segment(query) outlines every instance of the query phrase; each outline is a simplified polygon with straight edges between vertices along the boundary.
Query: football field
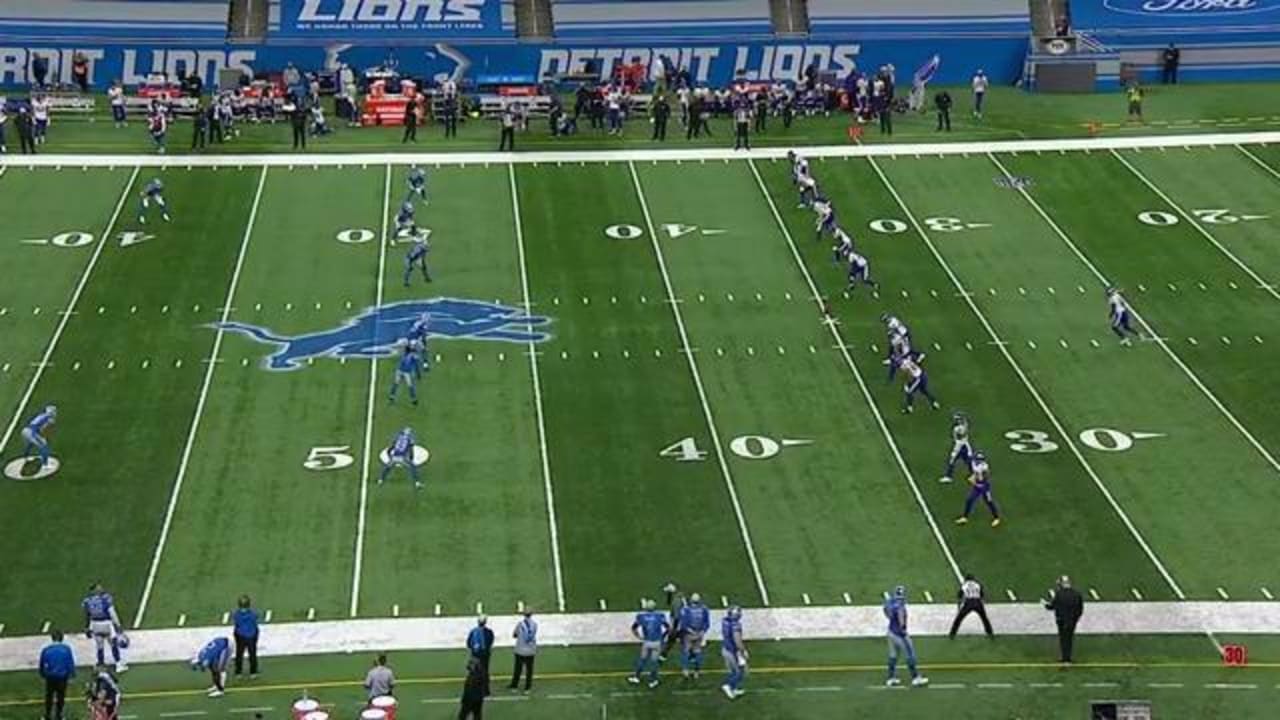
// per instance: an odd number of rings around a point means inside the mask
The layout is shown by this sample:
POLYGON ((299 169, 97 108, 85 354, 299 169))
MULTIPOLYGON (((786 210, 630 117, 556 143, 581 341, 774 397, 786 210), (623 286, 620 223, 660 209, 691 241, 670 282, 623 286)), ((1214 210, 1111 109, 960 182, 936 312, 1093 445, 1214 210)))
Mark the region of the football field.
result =
POLYGON ((47 623, 77 628, 80 596, 97 579, 115 594, 127 625, 142 628, 215 625, 243 592, 275 622, 510 613, 528 605, 544 613, 630 610, 670 580, 722 607, 872 605, 898 583, 918 602, 948 602, 961 572, 977 573, 996 602, 1033 602, 1062 573, 1098 601, 1270 601, 1279 590, 1280 412, 1272 387, 1280 358, 1280 137, 1138 148, 1047 142, 1010 148, 828 153, 810 163, 880 285, 845 291, 845 272, 797 199, 786 160, 768 151, 731 160, 724 152, 567 154, 505 162, 483 155, 426 158, 429 203, 416 201, 418 224, 430 229, 432 283, 404 270, 408 242, 394 232, 411 158, 355 156, 325 160, 213 158, 143 166, 61 157, 62 166, 6 166, 0 181, 0 263, 10 271, 0 289, 0 424, 3 434, 0 553, 7 561, 0 615, 5 635, 36 635, 47 623), (990 528, 984 507, 960 527, 966 482, 941 483, 953 411, 965 411, 990 462, 1004 524, 990 528), (903 413, 903 376, 889 380, 882 312, 906 321, 942 408, 903 413), (429 364, 413 406, 403 388, 389 401, 399 341, 422 312, 430 313, 429 364), (401 427, 416 431, 424 488, 416 491, 402 468, 380 485, 381 454, 401 427), (50 465, 22 462, 22 427, 48 403, 58 407, 50 465), (1124 347, 1110 331, 1103 289, 1123 287, 1144 338, 1124 347), (173 221, 137 214, 143 184, 160 177, 173 221))

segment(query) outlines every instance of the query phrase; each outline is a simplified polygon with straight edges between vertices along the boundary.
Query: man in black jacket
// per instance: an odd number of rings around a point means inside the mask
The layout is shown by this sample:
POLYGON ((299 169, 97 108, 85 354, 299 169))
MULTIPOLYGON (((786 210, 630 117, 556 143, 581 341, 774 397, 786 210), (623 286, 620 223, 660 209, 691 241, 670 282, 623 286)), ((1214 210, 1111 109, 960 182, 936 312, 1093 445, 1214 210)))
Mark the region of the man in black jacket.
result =
POLYGON ((658 95, 652 110, 653 128, 653 134, 651 139, 655 141, 665 141, 668 121, 671 113, 670 106, 665 94, 658 95))
POLYGON ((482 664, 473 657, 467 663, 467 673, 462 694, 458 720, 482 720, 483 706, 487 693, 488 677, 482 664))
POLYGON ((1071 586, 1070 578, 1065 575, 1059 578, 1055 591, 1050 599, 1044 601, 1044 608, 1054 612, 1058 631, 1060 647, 1060 662, 1067 665, 1072 663, 1073 642, 1077 624, 1083 613, 1084 601, 1080 593, 1071 586))
POLYGON ((942 90, 935 95, 934 101, 937 112, 937 131, 951 131, 951 123, 950 112, 953 102, 951 97, 946 90, 942 90))
POLYGON ((409 142, 411 139, 416 145, 416 139, 418 120, 418 102, 416 98, 412 96, 407 100, 404 117, 404 133, 402 139, 402 144, 409 142))
POLYGON ((1180 50, 1171 42, 1167 48, 1163 50, 1161 55, 1162 61, 1162 82, 1165 84, 1177 84, 1177 74, 1180 61, 1180 50))
POLYGON ((19 136, 21 152, 24 154, 36 154, 36 147, 34 133, 34 120, 28 106, 24 105, 19 108, 18 116, 15 121, 17 131, 19 136))
POLYGON ((293 149, 306 149, 306 123, 309 112, 302 100, 290 97, 284 108, 288 114, 292 129, 293 149))

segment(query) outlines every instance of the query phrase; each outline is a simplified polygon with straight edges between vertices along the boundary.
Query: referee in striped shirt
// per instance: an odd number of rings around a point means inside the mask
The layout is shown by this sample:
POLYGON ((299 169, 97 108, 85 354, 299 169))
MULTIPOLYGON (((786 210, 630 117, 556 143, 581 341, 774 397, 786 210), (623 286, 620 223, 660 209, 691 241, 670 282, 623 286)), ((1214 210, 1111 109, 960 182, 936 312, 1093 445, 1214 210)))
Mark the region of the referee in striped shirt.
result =
POLYGON ((986 613, 984 605, 984 589, 971 573, 966 573, 957 593, 959 604, 958 611, 950 628, 949 637, 954 639, 964 619, 971 613, 976 613, 981 620, 986 634, 990 639, 994 637, 993 629, 986 613))

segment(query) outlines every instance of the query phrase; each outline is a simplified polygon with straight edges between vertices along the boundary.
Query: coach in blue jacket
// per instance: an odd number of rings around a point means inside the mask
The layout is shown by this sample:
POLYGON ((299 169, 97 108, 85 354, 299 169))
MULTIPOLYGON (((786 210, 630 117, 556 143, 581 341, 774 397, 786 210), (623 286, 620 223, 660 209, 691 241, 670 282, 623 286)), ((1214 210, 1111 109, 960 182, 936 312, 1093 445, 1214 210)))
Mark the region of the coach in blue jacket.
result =
POLYGON ((250 597, 243 594, 238 600, 237 607, 233 614, 235 653, 234 668, 236 676, 241 676, 243 672, 243 662, 246 652, 248 652, 250 680, 257 677, 259 670, 257 650, 259 634, 259 620, 257 612, 253 609, 250 597))
POLYGON ((63 633, 56 629, 51 632, 51 642, 42 649, 39 660, 39 672, 45 683, 44 720, 63 720, 66 694, 68 683, 75 674, 75 660, 71 649, 64 641, 63 633))

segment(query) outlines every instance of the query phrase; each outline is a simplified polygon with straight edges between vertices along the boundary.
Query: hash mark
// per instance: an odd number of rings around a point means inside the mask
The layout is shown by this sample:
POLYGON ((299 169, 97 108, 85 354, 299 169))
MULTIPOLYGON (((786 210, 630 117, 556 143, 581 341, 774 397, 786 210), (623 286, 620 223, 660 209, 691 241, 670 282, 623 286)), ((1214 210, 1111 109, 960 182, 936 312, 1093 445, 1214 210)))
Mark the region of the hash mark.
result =
POLYGON ((1089 592, 1091 599, 1097 601, 1101 599, 1099 593, 1093 588, 1089 588, 1089 592))
POLYGON ((925 590, 923 594, 925 598, 926 602, 931 603, 933 602, 933 597, 930 591, 925 590))
POLYGON ((1260 587, 1261 593, 1267 600, 1273 600, 1274 598, 1272 594, 1267 587, 1260 587))
POLYGON ((1188 341, 1192 346, 1198 345, 1198 341, 1193 337, 1188 337, 1188 341))
POLYGON ((1028 340, 1027 343, 1030 349, 1036 349, 1037 347, 1034 341, 1028 340))
POLYGON ((273 612, 271 609, 267 609, 264 614, 264 622, 271 622, 273 616, 273 612))
POLYGON ((605 598, 600 598, 598 602, 598 606, 601 611, 607 611, 607 604, 605 598))
POLYGON ((1017 602, 1017 598, 1014 592, 1010 589, 1006 589, 1006 595, 1011 602, 1017 602))
POLYGON ((49 632, 51 625, 51 621, 45 620, 41 627, 41 634, 46 634, 49 632))
POLYGON ((187 617, 185 613, 181 613, 178 617, 177 622, 178 627, 183 627, 186 623, 187 617))
POLYGON ((314 606, 308 609, 306 620, 313 621, 315 618, 316 612, 314 606))
POLYGON ((811 604, 811 600, 808 593, 802 593, 802 600, 803 604, 807 606, 811 604))
POLYGON ((852 604, 852 598, 848 592, 843 592, 842 597, 846 604, 852 604))
POLYGON ((1065 339, 1060 338, 1059 341, 1060 346, 1064 349, 1068 349, 1069 345, 1065 339))
POLYGON ((1100 346, 1099 342, 1095 339, 1091 339, 1090 342, 1092 346, 1096 348, 1100 346))
POLYGON ((221 617, 221 624, 225 624, 229 623, 230 617, 230 612, 224 612, 221 617))
POLYGON ((1228 600, 1230 599, 1227 593, 1223 587, 1219 587, 1215 589, 1217 593, 1223 600, 1228 600))
POLYGON ((1144 599, 1140 591, 1136 587, 1129 590, 1136 600, 1142 600, 1144 599))
POLYGON ((434 606, 434 615, 439 617, 442 613, 442 607, 440 603, 436 603, 434 606))
POLYGON ((393 617, 400 617, 400 606, 397 604, 393 604, 391 610, 393 617))
POLYGON ((1051 286, 1047 288, 1047 292, 1051 295, 1055 295, 1056 291, 1054 287, 1051 286))

